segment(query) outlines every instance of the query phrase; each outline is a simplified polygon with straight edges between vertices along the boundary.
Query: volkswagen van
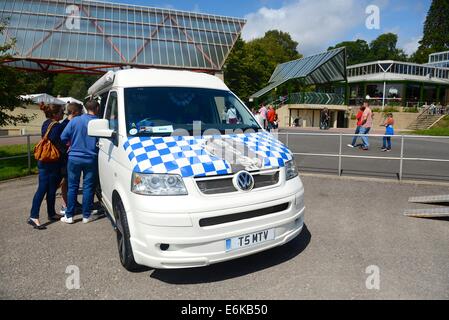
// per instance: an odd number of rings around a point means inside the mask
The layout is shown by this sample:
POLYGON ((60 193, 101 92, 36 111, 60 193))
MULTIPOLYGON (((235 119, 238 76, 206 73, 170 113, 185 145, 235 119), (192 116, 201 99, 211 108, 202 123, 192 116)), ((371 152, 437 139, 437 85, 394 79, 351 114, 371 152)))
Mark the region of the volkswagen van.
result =
POLYGON ((112 222, 117 234, 118 251, 122 265, 129 271, 137 270, 145 266, 159 269, 199 267, 245 256, 285 244, 301 232, 304 221, 304 189, 292 154, 288 148, 260 126, 245 104, 216 76, 197 72, 150 69, 130 69, 107 73, 88 89, 89 98, 98 100, 101 107, 100 119, 89 121, 88 134, 98 138, 99 153, 98 161, 102 203, 112 222))

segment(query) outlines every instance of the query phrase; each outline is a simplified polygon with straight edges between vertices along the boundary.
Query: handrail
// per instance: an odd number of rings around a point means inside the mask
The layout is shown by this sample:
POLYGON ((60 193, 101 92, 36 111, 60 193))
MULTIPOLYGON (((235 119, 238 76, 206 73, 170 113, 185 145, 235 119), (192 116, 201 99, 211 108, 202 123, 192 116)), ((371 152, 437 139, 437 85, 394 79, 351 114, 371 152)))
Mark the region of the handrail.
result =
POLYGON ((430 110, 431 105, 429 105, 417 116, 416 120, 418 120, 425 115, 429 115, 428 110, 430 110))
POLYGON ((400 155, 397 157, 375 156, 353 155, 346 155, 342 154, 342 137, 346 136, 355 137, 361 137, 365 136, 372 137, 384 137, 385 134, 366 134, 322 133, 313 133, 303 132, 299 133, 281 132, 277 132, 276 135, 286 135, 286 146, 290 148, 289 143, 290 141, 289 136, 301 135, 304 136, 331 136, 339 139, 339 153, 297 153, 293 152, 294 155, 298 155, 322 157, 331 157, 338 158, 338 175, 341 176, 342 172, 342 159, 347 158, 378 159, 377 160, 399 160, 399 170, 398 177, 399 181, 403 181, 403 165, 404 161, 418 161, 441 162, 449 163, 449 159, 413 157, 404 157, 404 141, 411 138, 420 139, 433 139, 438 140, 449 139, 449 136, 432 136, 410 135, 396 135, 388 136, 394 139, 401 139, 400 148, 400 155))

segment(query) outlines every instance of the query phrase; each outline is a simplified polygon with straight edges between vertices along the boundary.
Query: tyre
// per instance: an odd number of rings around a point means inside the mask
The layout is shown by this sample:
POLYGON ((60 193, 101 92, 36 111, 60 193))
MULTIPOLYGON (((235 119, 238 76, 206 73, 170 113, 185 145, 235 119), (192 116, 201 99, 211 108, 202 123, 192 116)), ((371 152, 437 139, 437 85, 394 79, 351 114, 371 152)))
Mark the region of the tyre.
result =
POLYGON ((130 232, 125 210, 122 202, 119 198, 114 201, 114 214, 116 218, 116 230, 118 250, 121 263, 125 269, 131 272, 135 272, 144 271, 148 269, 143 266, 136 263, 133 254, 130 239, 130 232))

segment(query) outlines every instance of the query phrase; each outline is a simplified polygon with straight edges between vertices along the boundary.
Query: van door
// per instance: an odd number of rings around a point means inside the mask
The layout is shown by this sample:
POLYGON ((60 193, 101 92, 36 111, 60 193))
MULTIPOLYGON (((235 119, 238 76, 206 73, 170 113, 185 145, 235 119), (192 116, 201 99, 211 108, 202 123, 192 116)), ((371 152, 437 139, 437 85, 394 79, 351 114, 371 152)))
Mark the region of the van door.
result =
POLYGON ((110 91, 106 107, 104 118, 109 120, 109 128, 115 131, 112 138, 99 138, 99 157, 98 161, 99 165, 99 174, 102 191, 103 202, 108 208, 111 214, 112 212, 112 194, 114 187, 114 182, 117 175, 117 150, 119 141, 118 114, 118 109, 117 92, 113 91, 110 91))

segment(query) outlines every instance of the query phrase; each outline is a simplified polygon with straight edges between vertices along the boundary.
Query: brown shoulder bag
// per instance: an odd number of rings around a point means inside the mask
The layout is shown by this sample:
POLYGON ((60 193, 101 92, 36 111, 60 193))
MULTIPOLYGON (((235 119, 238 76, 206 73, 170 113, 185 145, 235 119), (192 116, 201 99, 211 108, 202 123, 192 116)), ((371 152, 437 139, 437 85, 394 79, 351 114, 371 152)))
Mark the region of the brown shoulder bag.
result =
POLYGON ((34 150, 34 155, 36 160, 43 162, 55 162, 59 160, 60 158, 60 152, 52 142, 48 138, 49 133, 51 129, 51 128, 58 122, 54 121, 48 127, 45 135, 35 147, 34 150))

